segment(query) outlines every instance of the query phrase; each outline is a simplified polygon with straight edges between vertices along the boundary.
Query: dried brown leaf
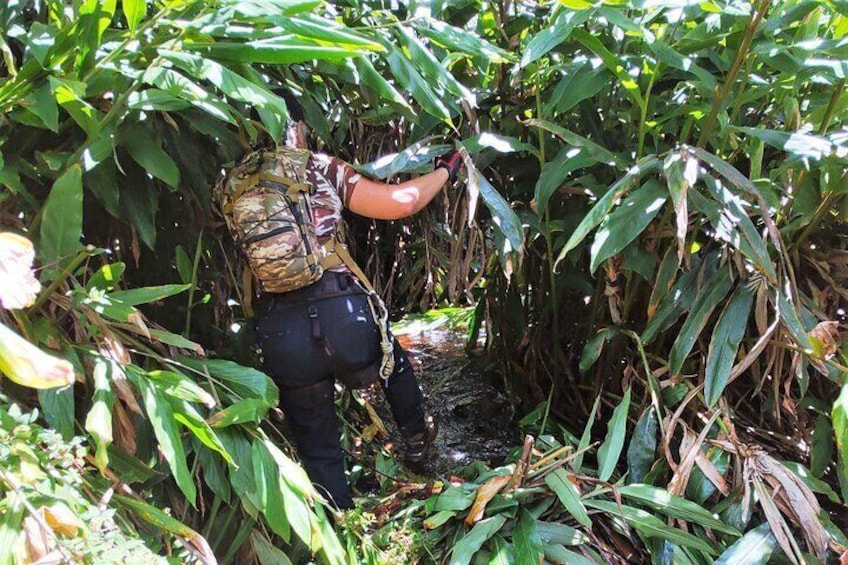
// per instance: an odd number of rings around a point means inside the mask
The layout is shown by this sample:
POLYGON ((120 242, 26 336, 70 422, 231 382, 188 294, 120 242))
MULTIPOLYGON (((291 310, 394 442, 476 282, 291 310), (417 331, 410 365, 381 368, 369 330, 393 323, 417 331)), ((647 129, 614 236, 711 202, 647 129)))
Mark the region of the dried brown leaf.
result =
POLYGON ((486 506, 499 491, 511 481, 511 475, 504 475, 492 478, 486 482, 477 489, 476 496, 474 501, 464 522, 470 526, 482 519, 486 506))

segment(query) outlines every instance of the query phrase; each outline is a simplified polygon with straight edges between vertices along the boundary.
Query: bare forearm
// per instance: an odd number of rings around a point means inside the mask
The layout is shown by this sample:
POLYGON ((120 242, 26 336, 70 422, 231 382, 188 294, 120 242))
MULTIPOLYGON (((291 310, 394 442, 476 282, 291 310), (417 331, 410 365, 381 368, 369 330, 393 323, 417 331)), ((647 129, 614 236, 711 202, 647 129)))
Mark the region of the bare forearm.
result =
POLYGON ((386 184, 377 182, 364 178, 357 183, 349 203, 349 208, 355 213, 372 218, 390 220, 399 219, 413 215, 425 207, 438 193, 449 178, 448 172, 443 168, 438 168, 434 171, 399 184, 386 184))

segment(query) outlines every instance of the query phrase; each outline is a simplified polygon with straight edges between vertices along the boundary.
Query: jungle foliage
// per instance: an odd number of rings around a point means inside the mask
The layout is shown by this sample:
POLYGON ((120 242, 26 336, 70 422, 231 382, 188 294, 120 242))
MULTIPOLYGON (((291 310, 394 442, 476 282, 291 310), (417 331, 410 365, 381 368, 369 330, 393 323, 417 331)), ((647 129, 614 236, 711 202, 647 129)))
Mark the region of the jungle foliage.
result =
POLYGON ((0 292, 0 369, 4 375, 0 416, 0 564, 42 559, 104 563, 159 555, 170 562, 320 562, 583 563, 650 561, 656 563, 824 562, 846 552, 845 502, 848 498, 848 361, 840 337, 848 281, 845 218, 848 207, 848 4, 832 0, 562 1, 555 3, 457 1, 328 3, 311 0, 10 0, 0 7, 0 185, 0 292), (520 424, 529 439, 502 467, 474 465, 436 483, 395 485, 344 519, 338 536, 319 497, 291 456, 276 417, 277 389, 252 363, 239 261, 210 206, 210 188, 222 169, 255 144, 279 139, 288 115, 282 89, 302 100, 316 147, 356 163, 374 178, 392 179, 423 170, 452 143, 466 153, 466 178, 413 220, 379 223, 350 218, 358 258, 397 312, 448 304, 473 306, 468 343, 496 362, 505 388, 526 415, 520 424))

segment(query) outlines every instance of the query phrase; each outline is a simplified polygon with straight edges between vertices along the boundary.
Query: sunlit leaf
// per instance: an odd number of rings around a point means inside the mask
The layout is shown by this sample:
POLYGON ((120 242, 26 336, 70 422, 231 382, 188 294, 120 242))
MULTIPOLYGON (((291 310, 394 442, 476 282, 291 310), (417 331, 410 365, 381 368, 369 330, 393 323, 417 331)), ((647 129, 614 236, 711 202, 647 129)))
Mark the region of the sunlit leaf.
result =
POLYGON ((716 565, 733 565, 741 563, 753 565, 764 565, 768 563, 777 545, 777 540, 771 532, 768 523, 764 523, 749 531, 726 550, 715 561, 716 565))
POLYGON ((83 208, 82 170, 79 165, 73 165, 66 170, 63 175, 56 180, 43 207, 41 226, 41 236, 38 248, 42 263, 54 268, 66 264, 82 247, 80 240, 82 233, 83 208))
POLYGON ((472 528, 470 532, 460 539, 452 549, 449 562, 450 565, 467 565, 471 562, 473 557, 482 547, 485 542, 501 529, 507 520, 505 516, 497 515, 479 522, 472 528))
POLYGON ((577 488, 569 479, 567 473, 562 469, 556 469, 545 477, 545 482, 556 494, 558 498, 568 512, 572 516, 581 524, 588 528, 591 528, 591 520, 582 502, 577 488))
POLYGON ((627 419, 631 396, 631 389, 628 388, 622 400, 616 407, 611 418, 608 423, 606 438, 598 450, 598 476, 602 481, 606 481, 612 476, 624 445, 627 427, 627 419))

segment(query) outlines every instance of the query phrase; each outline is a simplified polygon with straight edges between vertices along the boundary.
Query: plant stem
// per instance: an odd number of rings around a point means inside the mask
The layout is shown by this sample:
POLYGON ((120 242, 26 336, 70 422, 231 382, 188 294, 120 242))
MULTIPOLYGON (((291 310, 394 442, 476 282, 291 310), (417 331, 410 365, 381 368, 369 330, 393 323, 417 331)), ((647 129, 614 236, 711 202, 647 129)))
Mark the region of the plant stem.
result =
POLYGON ((748 26, 731 68, 713 101, 711 110, 705 121, 696 145, 701 148, 705 148, 716 126, 718 114, 724 106, 724 102, 732 90, 736 77, 748 54, 752 41, 770 3, 770 0, 761 0, 754 8, 755 12, 748 26))
POLYGON ((83 250, 76 255, 69 264, 51 284, 41 294, 31 308, 36 310, 45 304, 57 289, 85 260, 89 255, 88 250, 83 250))
POLYGON ((190 334, 191 319, 194 295, 197 284, 197 275, 202 247, 203 229, 200 230, 197 241, 193 264, 193 268, 191 280, 191 286, 189 290, 186 317, 185 327, 183 335, 188 338, 190 334))

